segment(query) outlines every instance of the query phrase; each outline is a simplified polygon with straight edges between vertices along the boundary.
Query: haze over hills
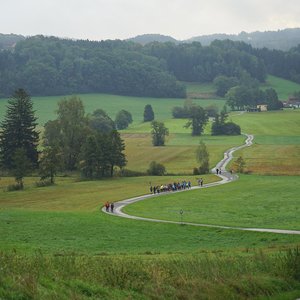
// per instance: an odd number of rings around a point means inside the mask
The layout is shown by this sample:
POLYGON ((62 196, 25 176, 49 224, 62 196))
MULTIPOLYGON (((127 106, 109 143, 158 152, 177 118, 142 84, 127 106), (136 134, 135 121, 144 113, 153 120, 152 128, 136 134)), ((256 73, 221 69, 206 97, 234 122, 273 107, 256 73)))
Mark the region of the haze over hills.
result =
POLYGON ((140 35, 130 39, 129 40, 142 44, 146 44, 154 41, 161 42, 187 43, 196 41, 201 43, 203 46, 210 45, 211 42, 215 40, 225 40, 227 39, 235 41, 242 41, 249 44, 255 48, 263 48, 265 47, 271 49, 283 50, 286 51, 300 44, 300 28, 292 28, 290 29, 286 29, 275 31, 270 31, 260 32, 258 31, 250 33, 242 32, 238 34, 219 34, 205 35, 193 37, 189 39, 180 41, 173 38, 174 37, 157 34, 148 34, 140 35))
MULTIPOLYGON (((224 40, 228 39, 234 41, 242 41, 249 44, 255 48, 266 48, 286 51, 300 44, 300 28, 290 28, 276 31, 267 31, 261 32, 259 31, 248 33, 244 31, 238 34, 222 34, 224 33, 198 36, 185 40, 177 40, 170 36, 159 34, 147 34, 139 35, 135 37, 126 40, 144 45, 153 42, 171 42, 176 44, 183 43, 200 42, 204 46, 210 45, 211 42, 215 40, 224 40)), ((17 42, 26 38, 25 36, 17 34, 0 34, 0 49, 11 49, 17 42)))

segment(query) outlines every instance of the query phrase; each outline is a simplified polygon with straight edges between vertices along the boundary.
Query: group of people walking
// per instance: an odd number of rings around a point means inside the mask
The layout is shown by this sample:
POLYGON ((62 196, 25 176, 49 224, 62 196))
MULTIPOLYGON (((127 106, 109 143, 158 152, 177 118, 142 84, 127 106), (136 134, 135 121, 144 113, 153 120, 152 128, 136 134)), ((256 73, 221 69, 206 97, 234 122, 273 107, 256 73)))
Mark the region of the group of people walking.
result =
POLYGON ((166 192, 182 190, 189 189, 191 188, 191 182, 189 181, 187 181, 183 180, 185 181, 175 183, 177 182, 172 183, 153 186, 150 183, 150 193, 156 194, 156 193, 158 194, 162 192, 166 192))
POLYGON ((107 201, 104 206, 105 206, 106 212, 109 212, 109 210, 112 214, 114 211, 114 203, 112 203, 114 202, 110 203, 107 201))

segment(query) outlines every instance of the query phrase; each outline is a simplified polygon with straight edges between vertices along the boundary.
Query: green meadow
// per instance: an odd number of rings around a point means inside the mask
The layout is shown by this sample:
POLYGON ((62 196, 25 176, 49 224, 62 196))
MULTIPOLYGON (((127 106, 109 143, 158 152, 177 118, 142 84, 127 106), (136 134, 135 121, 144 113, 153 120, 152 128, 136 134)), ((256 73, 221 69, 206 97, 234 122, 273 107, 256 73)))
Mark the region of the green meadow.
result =
MULTIPOLYGON (((106 201, 114 202, 149 193, 149 185, 159 185, 175 181, 189 180, 196 186, 198 176, 191 175, 193 167, 197 166, 195 151, 201 137, 191 137, 189 129, 184 128, 185 120, 173 120, 171 114, 172 107, 184 104, 184 99, 160 99, 127 97, 107 95, 80 95, 87 113, 101 107, 113 118, 121 108, 132 112, 134 123, 121 133, 126 144, 127 168, 134 171, 146 171, 151 160, 165 164, 168 174, 164 176, 118 177, 96 181, 81 181, 79 174, 59 174, 54 186, 36 188, 35 184, 39 177, 25 177, 25 191, 6 192, 5 188, 15 180, 9 176, 0 178, 0 299, 217 299, 296 299, 300 297, 300 235, 253 232, 133 220, 104 214, 100 209, 106 201), (141 123, 145 104, 151 104, 157 119, 164 121, 170 132, 165 147, 153 147, 151 143, 150 123, 141 123)), ((300 171, 300 110, 285 110, 278 112, 231 114, 229 119, 239 124, 245 133, 254 134, 254 145, 237 152, 234 156, 242 155, 246 162, 247 175, 240 175, 238 180, 228 184, 184 192, 166 194, 127 206, 124 211, 134 215, 181 222, 180 210, 183 210, 182 221, 203 224, 300 230, 299 179, 300 171)), ((211 168, 222 158, 225 150, 244 143, 245 136, 211 136, 209 123, 201 138, 209 148, 211 168)), ((33 97, 34 104, 41 126, 49 119, 54 119, 57 102, 63 97, 33 97)), ((274 77, 269 77, 267 86, 276 86, 281 99, 299 87, 274 77)), ((187 91, 190 96, 213 97, 213 85, 190 84, 187 91)), ((192 100, 198 104, 205 106, 215 104, 221 109, 226 101, 212 98, 192 100)), ((200 176, 208 183, 219 180, 214 174, 200 176)), ((0 103, 0 116, 4 116, 6 100, 2 99, 0 103)))
POLYGON ((261 87, 265 89, 268 88, 274 88, 276 91, 278 95, 279 100, 287 100, 289 96, 290 96, 295 92, 300 91, 300 84, 274 76, 268 75, 266 82, 266 83, 261 87))
POLYGON ((234 156, 242 155, 246 161, 246 167, 249 172, 260 174, 274 175, 300 175, 300 110, 282 110, 284 111, 259 113, 246 113, 242 115, 234 115, 231 117, 233 121, 239 124, 244 132, 254 134, 254 145, 237 152, 234 156))
MULTIPOLYGON (((82 101, 84 105, 86 113, 91 113, 95 110, 100 108, 106 111, 112 119, 115 119, 116 114, 122 109, 128 110, 132 115, 135 124, 143 121, 144 108, 146 104, 151 104, 157 120, 164 120, 172 117, 172 108, 175 106, 183 106, 185 99, 148 98, 146 97, 136 97, 101 94, 79 94, 78 96, 82 101)), ((32 97, 33 104, 38 118, 38 122, 42 127, 48 120, 52 120, 56 118, 57 103, 62 99, 70 97, 71 96, 52 96, 50 97, 32 97)), ((194 103, 198 104, 204 107, 214 104, 221 110, 224 105, 226 100, 202 99, 193 99, 194 103)), ((2 118, 6 110, 7 99, 0 99, 0 118, 2 118)))
POLYGON ((297 176, 269 176, 243 175, 238 180, 229 184, 203 189, 194 190, 183 193, 168 194, 157 198, 153 198, 143 202, 138 202, 128 206, 123 210, 129 214, 151 218, 179 221, 179 211, 183 209, 183 220, 187 222, 238 227, 271 228, 300 230, 299 214, 300 215, 298 178, 297 176))

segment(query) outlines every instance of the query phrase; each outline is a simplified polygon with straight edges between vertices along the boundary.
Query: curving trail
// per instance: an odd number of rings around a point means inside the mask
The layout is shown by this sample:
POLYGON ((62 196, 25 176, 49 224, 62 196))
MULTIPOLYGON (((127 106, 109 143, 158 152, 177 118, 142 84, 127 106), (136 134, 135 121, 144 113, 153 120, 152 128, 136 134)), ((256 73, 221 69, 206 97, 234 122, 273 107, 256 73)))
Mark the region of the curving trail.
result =
MULTIPOLYGON (((155 222, 186 225, 190 225, 194 226, 216 228, 247 231, 264 232, 286 234, 300 234, 300 231, 294 230, 271 229, 263 228, 247 228, 205 224, 185 222, 172 221, 156 219, 140 217, 126 214, 122 210, 125 206, 139 201, 145 200, 149 198, 158 197, 165 194, 148 194, 146 195, 140 196, 120 201, 115 203, 114 213, 106 212, 104 206, 102 209, 103 212, 111 215, 121 217, 138 220, 155 222)), ((231 148, 224 153, 224 158, 211 171, 215 173, 216 169, 222 170, 222 174, 216 175, 221 178, 221 181, 205 184, 201 187, 197 186, 192 187, 191 189, 207 188, 224 184, 231 182, 238 179, 238 175, 233 175, 229 172, 225 170, 227 165, 233 157, 234 152, 243 148, 248 147, 252 145, 254 136, 248 134, 244 134, 247 138, 243 145, 231 148)), ((176 191, 171 193, 177 193, 189 191, 187 189, 182 191, 176 191)))

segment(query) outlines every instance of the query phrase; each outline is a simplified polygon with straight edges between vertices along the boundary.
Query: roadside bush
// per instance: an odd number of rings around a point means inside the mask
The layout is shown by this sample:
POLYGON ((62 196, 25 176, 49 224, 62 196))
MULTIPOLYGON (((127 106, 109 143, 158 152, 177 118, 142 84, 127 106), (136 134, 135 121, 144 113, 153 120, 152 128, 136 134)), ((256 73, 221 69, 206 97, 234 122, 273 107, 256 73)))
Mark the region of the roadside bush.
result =
POLYGON ((222 127, 224 136, 225 135, 239 135, 241 134, 241 130, 240 126, 232 122, 227 122, 229 123, 225 123, 222 127))
POLYGON ((198 168, 196 167, 194 167, 193 170, 193 175, 199 175, 200 173, 198 168))
POLYGON ((118 169, 120 170, 116 170, 114 174, 116 175, 114 176, 125 177, 132 177, 145 176, 146 174, 145 172, 141 172, 127 169, 118 169))
POLYGON ((165 167, 161 164, 156 162, 157 161, 152 161, 149 166, 149 170, 148 168, 147 173, 149 175, 159 176, 163 176, 166 172, 166 171, 165 167))
POLYGON ((23 186, 19 184, 10 184, 12 185, 8 185, 6 188, 6 191, 9 192, 14 191, 23 190, 23 186))
POLYGON ((45 187, 54 185, 53 181, 52 183, 51 180, 42 180, 40 181, 39 181, 35 183, 36 187, 45 187))

